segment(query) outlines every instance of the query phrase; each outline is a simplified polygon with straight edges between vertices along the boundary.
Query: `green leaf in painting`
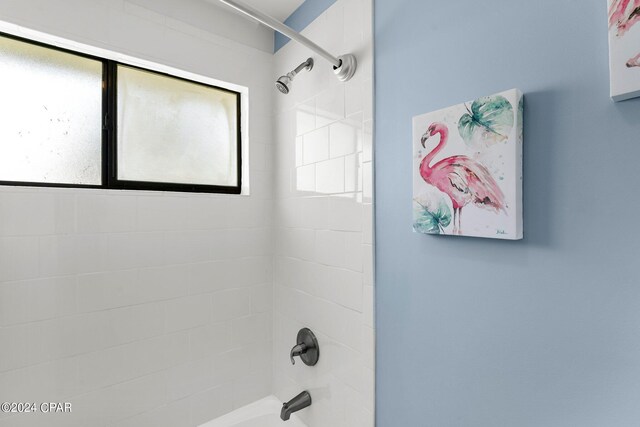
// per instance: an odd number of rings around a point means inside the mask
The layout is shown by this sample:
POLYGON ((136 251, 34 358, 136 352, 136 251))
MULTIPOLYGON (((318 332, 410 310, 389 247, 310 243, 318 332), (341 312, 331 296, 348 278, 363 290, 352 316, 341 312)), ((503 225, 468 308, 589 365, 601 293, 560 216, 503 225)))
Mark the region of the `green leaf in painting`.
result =
POLYGON ((416 219, 414 223, 414 230, 421 233, 432 234, 444 234, 444 229, 451 224, 452 215, 449 207, 441 197, 440 199, 436 204, 435 208, 419 204, 419 211, 416 216, 416 219))
POLYGON ((499 142, 506 141, 514 125, 514 114, 513 107, 509 101, 501 95, 479 98, 472 103, 471 108, 468 112, 462 116, 458 124, 458 128, 460 135, 469 146, 476 148, 483 146, 489 146, 499 142))

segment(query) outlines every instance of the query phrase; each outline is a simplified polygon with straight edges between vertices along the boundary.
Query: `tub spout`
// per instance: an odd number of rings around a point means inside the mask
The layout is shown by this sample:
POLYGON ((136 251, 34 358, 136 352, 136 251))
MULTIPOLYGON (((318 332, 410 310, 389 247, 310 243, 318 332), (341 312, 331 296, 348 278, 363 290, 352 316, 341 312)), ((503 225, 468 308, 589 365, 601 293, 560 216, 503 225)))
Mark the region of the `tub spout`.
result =
POLYGON ((284 403, 281 412, 280 417, 284 422, 290 419, 291 414, 299 411, 311 405, 312 401, 310 394, 306 391, 304 391, 289 401, 284 403))

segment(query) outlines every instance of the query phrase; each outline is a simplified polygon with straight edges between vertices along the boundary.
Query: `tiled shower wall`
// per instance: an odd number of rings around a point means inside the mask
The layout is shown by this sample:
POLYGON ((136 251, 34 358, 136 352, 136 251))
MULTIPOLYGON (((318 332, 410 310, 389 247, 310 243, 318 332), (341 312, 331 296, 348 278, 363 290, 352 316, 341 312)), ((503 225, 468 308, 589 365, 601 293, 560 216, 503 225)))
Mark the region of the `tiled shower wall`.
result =
MULTIPOLYGON (((271 393, 272 258, 271 253, 271 166, 267 148, 271 146, 272 54, 228 40, 181 21, 125 0, 0 1, 0 19, 88 44, 246 86, 250 92, 250 156, 251 196, 235 196, 0 187, 0 402, 72 402, 73 414, 0 414, 1 427, 191 427, 271 393)), ((199 22, 206 22, 205 6, 192 9, 199 22)))
POLYGON ((276 194, 275 234, 277 241, 274 284, 274 387, 278 397, 286 401, 303 390, 311 392, 313 405, 299 414, 310 427, 373 427, 374 364, 372 228, 372 69, 371 0, 339 0, 302 32, 332 53, 355 53, 359 62, 358 72, 351 82, 341 83, 334 76, 330 64, 295 43, 289 43, 276 54, 276 75, 287 73, 310 55, 316 60, 312 73, 303 72, 296 77, 290 95, 276 97, 275 164, 276 194), (291 366, 288 353, 295 342, 297 330, 309 326, 316 334, 321 346, 319 364, 309 368, 301 363, 291 366))

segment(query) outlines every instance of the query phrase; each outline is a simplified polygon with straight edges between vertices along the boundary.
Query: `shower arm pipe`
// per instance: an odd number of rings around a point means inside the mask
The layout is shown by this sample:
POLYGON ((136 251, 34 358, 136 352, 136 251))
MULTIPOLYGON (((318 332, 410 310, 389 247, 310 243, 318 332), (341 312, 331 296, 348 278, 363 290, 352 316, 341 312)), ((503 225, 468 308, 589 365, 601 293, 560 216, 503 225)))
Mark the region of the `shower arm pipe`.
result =
POLYGON ((267 26, 310 49, 330 62, 336 69, 342 66, 342 60, 334 56, 307 38, 286 25, 280 22, 274 18, 255 9, 239 1, 233 0, 219 0, 223 3, 252 18, 267 26))

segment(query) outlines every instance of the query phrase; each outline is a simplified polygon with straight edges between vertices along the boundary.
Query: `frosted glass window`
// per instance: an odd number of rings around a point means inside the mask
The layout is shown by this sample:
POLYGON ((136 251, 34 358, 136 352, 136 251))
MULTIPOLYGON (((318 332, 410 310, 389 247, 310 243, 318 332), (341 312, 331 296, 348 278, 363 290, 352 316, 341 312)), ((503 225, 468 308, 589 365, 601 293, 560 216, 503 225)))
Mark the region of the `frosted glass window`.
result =
POLYGON ((239 165, 238 150, 238 112, 239 94, 140 69, 119 65, 117 71, 118 128, 117 139, 117 179, 125 181, 205 185, 232 187, 238 186, 238 169, 239 165))
POLYGON ((103 62, 4 37, 0 37, 0 181, 32 182, 58 184, 101 185, 102 149, 102 86, 103 62))

